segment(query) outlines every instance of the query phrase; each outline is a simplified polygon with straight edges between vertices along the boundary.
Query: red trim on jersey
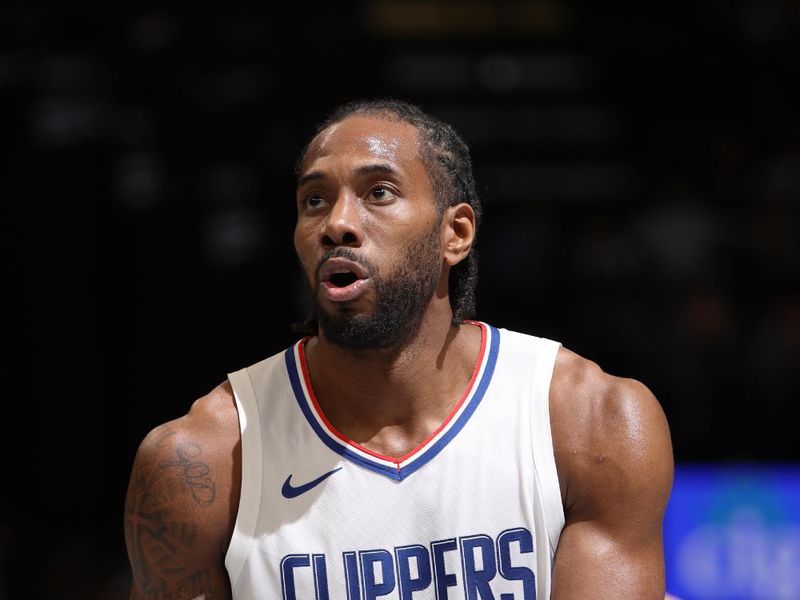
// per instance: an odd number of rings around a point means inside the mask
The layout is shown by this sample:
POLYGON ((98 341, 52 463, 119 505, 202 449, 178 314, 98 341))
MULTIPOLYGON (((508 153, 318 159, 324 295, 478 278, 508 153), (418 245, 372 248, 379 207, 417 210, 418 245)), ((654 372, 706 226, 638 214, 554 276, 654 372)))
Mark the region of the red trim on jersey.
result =
POLYGON ((382 460, 395 463, 399 471, 401 463, 420 451, 451 422, 469 396, 477 379, 478 374, 483 363, 487 344, 487 328, 485 324, 474 320, 466 320, 463 322, 476 325, 481 328, 481 343, 478 357, 469 382, 459 401, 454 405, 445 419, 436 430, 435 430, 419 444, 407 453, 400 457, 387 456, 369 449, 349 438, 336 429, 327 418, 318 402, 312 387, 304 350, 305 344, 310 337, 303 338, 299 343, 299 361, 303 377, 309 397, 316 411, 328 430, 344 443, 372 456, 382 460))

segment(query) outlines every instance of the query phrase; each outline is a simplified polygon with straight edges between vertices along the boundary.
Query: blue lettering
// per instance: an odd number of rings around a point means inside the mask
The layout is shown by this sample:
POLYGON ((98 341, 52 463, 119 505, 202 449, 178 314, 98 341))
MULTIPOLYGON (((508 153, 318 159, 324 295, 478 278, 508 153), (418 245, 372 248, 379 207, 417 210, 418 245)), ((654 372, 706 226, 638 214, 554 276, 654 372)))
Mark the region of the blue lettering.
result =
POLYGON ((431 543, 431 552, 433 556, 435 586, 436 596, 436 600, 447 600, 448 596, 447 588, 457 586, 457 579, 454 573, 446 573, 444 553, 455 550, 457 546, 455 539, 448 539, 431 543))
POLYGON ((414 591, 423 590, 430 586, 432 579, 430 559, 427 548, 421 545, 410 545, 396 548, 395 549, 398 577, 398 586, 400 594, 400 600, 412 600, 414 591), (415 562, 417 577, 412 576, 410 562, 413 558, 415 562))
POLYGON ((324 554, 316 554, 312 556, 315 588, 315 596, 316 600, 329 600, 329 596, 326 563, 324 554))
POLYGON ((345 575, 347 590, 347 600, 361 600, 357 562, 355 552, 345 552, 343 555, 345 575))
MULTIPOLYGON (((524 600, 536 600, 535 576, 529 567, 522 566, 512 566, 511 561, 511 551, 510 546, 513 542, 518 544, 520 553, 533 553, 533 541, 531 533, 527 529, 521 528, 504 530, 497 538, 497 544, 499 560, 499 572, 505 579, 521 581, 523 585, 523 594, 524 600)), ((513 600, 513 594, 501 594, 501 600, 513 600)))
POLYGON ((493 541, 488 535, 477 535, 460 538, 465 593, 467 600, 495 600, 489 583, 495 576, 497 572, 497 567, 493 541), (479 554, 481 566, 479 567, 476 560, 476 550, 479 554))
POLYGON ((307 567, 310 565, 309 554, 292 554, 284 557, 281 562, 281 582, 283 597, 284 600, 297 600, 296 590, 294 578, 294 568, 307 567))
POLYGON ((380 549, 359 552, 359 557, 361 564, 361 568, 364 591, 364 600, 374 600, 379 596, 388 594, 394 590, 395 586, 394 566, 391 553, 387 550, 380 549), (376 578, 375 566, 380 566, 380 577, 376 578))
POLYGON ((337 585, 339 577, 328 580, 329 554, 287 554, 281 559, 279 568, 282 600, 330 600, 331 596, 348 600, 385 600, 389 597, 399 600, 419 600, 423 595, 428 598, 433 587, 435 600, 493 600, 536 600, 535 550, 533 536, 527 528, 504 529, 496 538, 486 534, 476 534, 433 541, 430 545, 412 544, 395 547, 392 551, 380 548, 360 551, 346 551, 341 554, 344 582, 337 585))

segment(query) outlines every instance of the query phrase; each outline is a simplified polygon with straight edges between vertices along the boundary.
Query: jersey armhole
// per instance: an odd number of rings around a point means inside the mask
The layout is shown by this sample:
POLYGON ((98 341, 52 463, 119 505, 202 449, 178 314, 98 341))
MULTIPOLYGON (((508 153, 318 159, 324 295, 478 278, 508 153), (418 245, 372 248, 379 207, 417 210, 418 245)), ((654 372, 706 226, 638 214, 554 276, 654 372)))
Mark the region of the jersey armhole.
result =
POLYGON ((556 360, 561 344, 552 340, 541 338, 537 342, 537 347, 533 378, 533 404, 531 412, 531 432, 533 444, 534 468, 543 507, 551 553, 555 552, 561 533, 565 524, 565 517, 555 459, 551 428, 549 400, 551 382, 556 360))
POLYGON ((257 524, 262 485, 261 476, 262 472, 261 425, 259 411, 250 377, 246 367, 228 375, 233 391, 239 418, 241 441, 241 484, 239 505, 232 535, 225 557, 225 564, 233 590, 248 556, 257 524))

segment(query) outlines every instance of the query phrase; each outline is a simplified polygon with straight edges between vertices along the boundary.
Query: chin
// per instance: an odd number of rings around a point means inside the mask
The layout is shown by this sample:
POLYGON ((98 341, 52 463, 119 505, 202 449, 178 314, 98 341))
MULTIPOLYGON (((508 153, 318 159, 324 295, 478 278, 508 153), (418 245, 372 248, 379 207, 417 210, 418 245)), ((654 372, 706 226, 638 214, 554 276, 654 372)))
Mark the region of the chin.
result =
POLYGON ((320 329, 327 341, 334 345, 351 350, 375 350, 384 349, 401 345, 407 339, 414 329, 385 318, 375 313, 357 313, 353 311, 332 315, 326 312, 319 313, 319 321, 320 329))

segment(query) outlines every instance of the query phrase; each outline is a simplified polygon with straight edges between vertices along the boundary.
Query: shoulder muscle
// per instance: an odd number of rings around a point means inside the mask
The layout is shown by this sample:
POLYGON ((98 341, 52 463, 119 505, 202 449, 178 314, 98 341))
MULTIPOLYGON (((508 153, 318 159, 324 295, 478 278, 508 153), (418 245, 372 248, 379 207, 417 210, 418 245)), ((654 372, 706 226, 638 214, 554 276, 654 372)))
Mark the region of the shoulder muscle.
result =
POLYGON ((605 503, 617 505, 625 498, 635 498, 641 503, 649 496, 652 507, 664 505, 672 482, 673 460, 669 429, 661 405, 651 391, 640 381, 608 375, 598 365, 567 350, 562 350, 558 360, 551 393, 551 405, 555 451, 566 509, 576 511, 602 510, 605 503))
POLYGON ((158 426, 149 432, 140 444, 133 463, 125 505, 125 539, 133 573, 133 598, 168 597, 173 590, 191 590, 191 597, 205 594, 210 598, 224 598, 227 585, 224 569, 224 551, 229 541, 238 502, 239 469, 238 448, 238 421, 229 388, 221 386, 208 395, 196 401, 185 416, 158 426))
POLYGON ((553 599, 594 597, 599 600, 622 598, 664 599, 664 567, 662 541, 663 516, 671 487, 673 466, 672 449, 666 420, 660 405, 648 388, 638 381, 612 376, 602 371, 597 365, 563 349, 558 359, 551 389, 551 416, 556 462, 564 500, 566 521, 556 553, 553 583, 553 599))

